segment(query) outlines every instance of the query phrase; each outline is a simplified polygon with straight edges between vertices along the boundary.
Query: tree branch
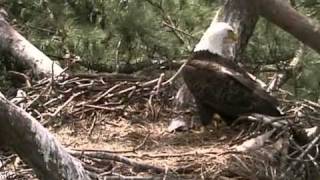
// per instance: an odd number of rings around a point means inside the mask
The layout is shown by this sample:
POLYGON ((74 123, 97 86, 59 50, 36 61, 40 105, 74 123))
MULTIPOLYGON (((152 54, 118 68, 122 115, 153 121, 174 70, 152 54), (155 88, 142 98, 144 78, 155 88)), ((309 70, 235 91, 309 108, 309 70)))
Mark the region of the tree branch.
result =
POLYGON ((0 50, 3 52, 7 52, 15 58, 28 65, 33 71, 36 75, 49 77, 53 74, 55 75, 59 75, 64 71, 59 65, 54 62, 28 41, 20 34, 14 29, 10 25, 6 20, 2 13, 0 13, 0 50))
POLYGON ((301 41, 319 53, 320 53, 320 26, 317 22, 300 13, 290 6, 290 4, 282 1, 283 0, 258 0, 260 1, 252 0, 246 0, 249 2, 256 5, 257 9, 258 9, 260 14, 268 20, 272 22, 284 30, 288 32, 301 41))
POLYGON ((81 164, 80 161, 68 154, 65 150, 47 130, 36 120, 29 114, 9 101, 0 93, 0 143, 10 147, 18 154, 20 158, 24 160, 28 165, 32 167, 39 179, 62 180, 60 179, 77 180, 91 180, 89 172, 86 171, 81 164))

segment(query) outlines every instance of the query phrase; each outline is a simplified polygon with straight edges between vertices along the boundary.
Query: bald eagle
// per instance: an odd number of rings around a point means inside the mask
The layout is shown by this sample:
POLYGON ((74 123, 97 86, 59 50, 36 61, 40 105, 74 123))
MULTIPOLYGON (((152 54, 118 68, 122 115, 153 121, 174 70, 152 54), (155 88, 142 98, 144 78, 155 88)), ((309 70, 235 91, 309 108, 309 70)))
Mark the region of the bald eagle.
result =
POLYGON ((193 95, 194 96, 199 113, 201 123, 205 126, 211 123, 213 114, 216 113, 228 124, 230 124, 241 115, 255 113, 273 116, 279 116, 283 115, 278 106, 278 101, 267 93, 257 82, 248 75, 248 73, 231 59, 224 56, 223 53, 225 50, 226 44, 233 43, 237 40, 237 35, 231 26, 226 23, 220 22, 216 22, 211 24, 202 37, 200 41, 195 47, 193 52, 182 71, 183 78, 188 88, 193 95))

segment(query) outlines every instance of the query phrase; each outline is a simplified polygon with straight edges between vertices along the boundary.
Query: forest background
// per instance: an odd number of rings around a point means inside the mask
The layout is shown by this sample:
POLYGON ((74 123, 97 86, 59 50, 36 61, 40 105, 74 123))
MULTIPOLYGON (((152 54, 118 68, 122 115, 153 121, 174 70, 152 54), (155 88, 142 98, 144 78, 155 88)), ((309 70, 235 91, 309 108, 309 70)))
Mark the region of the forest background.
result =
MULTIPOLYGON (((141 0, 137 1, 131 0, 58 0, 54 1, 44 0, 29 1, 25 0, 1 0, 0 4, 8 11, 11 24, 31 42, 52 59, 58 61, 64 66, 68 64, 65 57, 75 56, 80 58, 79 66, 71 70, 75 72, 111 72, 134 73, 153 64, 168 62, 179 62, 188 56, 215 14, 215 10, 222 5, 223 1, 207 0, 141 0)), ((246 49, 245 56, 241 61, 248 70, 263 79, 258 73, 285 71, 296 54, 297 50, 303 46, 303 57, 298 69, 283 87, 294 94, 295 99, 305 98, 318 102, 320 95, 320 74, 318 70, 320 66, 320 59, 316 52, 302 45, 290 35, 261 17, 246 49)), ((8 71, 15 70, 20 72, 26 66, 18 65, 11 57, 1 56, 0 61, 0 83, 1 91, 5 92, 14 85, 7 77, 8 71)), ((316 0, 292 0, 291 4, 302 13, 319 21, 320 15, 320 2, 316 0)))

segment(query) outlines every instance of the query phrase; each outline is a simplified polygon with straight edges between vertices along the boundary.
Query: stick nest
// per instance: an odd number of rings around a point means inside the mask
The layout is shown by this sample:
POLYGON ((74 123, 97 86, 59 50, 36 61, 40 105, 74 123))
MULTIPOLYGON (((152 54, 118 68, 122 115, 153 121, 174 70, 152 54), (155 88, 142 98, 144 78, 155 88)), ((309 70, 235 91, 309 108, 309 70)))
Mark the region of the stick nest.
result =
MULTIPOLYGON (((183 117, 188 120, 192 130, 173 133, 166 131, 170 121, 182 113, 175 110, 174 97, 177 90, 172 83, 172 79, 167 80, 163 74, 157 78, 149 80, 128 75, 102 74, 79 74, 67 77, 55 79, 50 78, 41 80, 18 91, 18 95, 12 101, 28 112, 52 132, 66 148, 68 148, 71 154, 81 159, 85 168, 101 177, 116 177, 138 179, 158 178, 167 179, 224 179, 228 178, 245 179, 304 179, 311 176, 318 166, 318 133, 308 135, 305 129, 318 126, 320 118, 320 105, 307 100, 299 101, 287 100, 291 97, 284 90, 278 93, 287 115, 281 118, 266 121, 258 118, 251 119, 247 118, 240 120, 231 127, 221 124, 203 133, 198 133, 197 121, 193 122, 192 117, 197 113, 183 112, 183 117), (264 137, 268 132, 270 136, 260 145, 243 150, 238 149, 251 140, 257 141, 258 137, 264 137), (275 126, 276 122, 286 122, 281 127, 275 126)), ((0 167, 14 173, 16 178, 34 178, 31 170, 22 163, 17 163, 17 155, 6 155, 8 162, 0 167)))

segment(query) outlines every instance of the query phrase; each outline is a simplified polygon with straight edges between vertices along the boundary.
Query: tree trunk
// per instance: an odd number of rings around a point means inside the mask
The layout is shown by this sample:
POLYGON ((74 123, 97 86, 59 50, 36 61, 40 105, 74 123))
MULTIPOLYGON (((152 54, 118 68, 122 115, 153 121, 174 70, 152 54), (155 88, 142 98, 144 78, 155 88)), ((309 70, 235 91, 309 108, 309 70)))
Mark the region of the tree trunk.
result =
POLYGON ((63 70, 59 65, 54 62, 28 41, 20 34, 14 29, 10 25, 6 20, 3 13, 0 13, 0 51, 7 52, 12 56, 23 63, 28 65, 33 71, 35 75, 41 76, 51 76, 52 74, 57 75, 62 74, 63 70))
MULTIPOLYGON (((298 12, 293 8, 292 8, 288 2, 280 0, 246 0, 247 3, 255 4, 260 14, 268 20, 272 22, 284 30, 288 32, 301 41, 319 53, 320 53, 320 25, 316 22, 298 12)), ((240 2, 245 2, 244 0, 240 2)))
POLYGON ((241 58, 242 57, 248 42, 254 30, 259 17, 258 16, 255 7, 254 7, 247 1, 231 0, 227 0, 224 5, 223 8, 218 15, 217 21, 226 22, 232 26, 238 34, 239 36, 239 40, 237 44, 235 44, 233 58, 235 58, 236 62, 240 62, 241 58))
POLYGON ((28 165, 32 167, 39 179, 52 180, 83 180, 90 179, 87 171, 82 166, 80 161, 68 154, 65 150, 43 126, 26 112, 9 101, 0 93, 0 143, 11 147, 28 165))

